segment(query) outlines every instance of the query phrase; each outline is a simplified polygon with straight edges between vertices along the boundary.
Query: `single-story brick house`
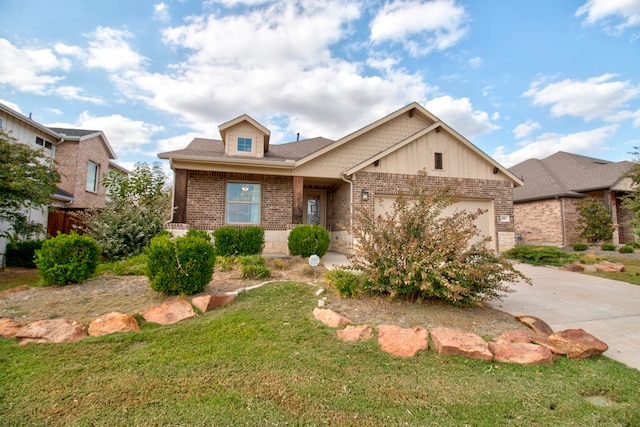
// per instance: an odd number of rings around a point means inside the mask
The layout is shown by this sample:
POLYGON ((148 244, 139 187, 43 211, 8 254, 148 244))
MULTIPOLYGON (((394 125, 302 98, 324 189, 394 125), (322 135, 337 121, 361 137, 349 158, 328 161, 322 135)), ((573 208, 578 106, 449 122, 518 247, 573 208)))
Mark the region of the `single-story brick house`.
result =
POLYGON ((282 144, 270 144, 270 131, 246 114, 218 126, 222 140, 196 138, 184 149, 159 154, 159 158, 168 159, 174 172, 173 219, 166 227, 176 233, 192 228, 210 230, 228 225, 237 226, 258 225, 265 229, 265 253, 287 253, 287 233, 297 224, 321 224, 331 233, 331 250, 348 254, 352 249, 352 237, 348 230, 356 208, 384 210, 421 170, 427 170, 429 183, 435 187, 450 186, 461 196, 458 207, 473 209, 482 208, 488 211, 478 219, 477 224, 484 234, 492 238, 491 248, 500 251, 513 247, 515 242, 512 195, 514 188, 522 184, 519 179, 419 104, 412 103, 336 141, 319 137, 282 144))
POLYGON ((580 232, 576 229, 578 216, 576 203, 586 197, 602 200, 612 216, 615 229, 613 237, 613 244, 624 244, 634 240, 633 228, 630 223, 632 214, 622 207, 622 197, 632 190, 632 180, 625 175, 633 168, 633 163, 629 161, 612 162, 565 152, 558 152, 544 159, 529 159, 508 169, 523 181, 524 185, 514 189, 514 209, 516 232, 521 243, 563 246, 586 241, 579 237, 580 232))

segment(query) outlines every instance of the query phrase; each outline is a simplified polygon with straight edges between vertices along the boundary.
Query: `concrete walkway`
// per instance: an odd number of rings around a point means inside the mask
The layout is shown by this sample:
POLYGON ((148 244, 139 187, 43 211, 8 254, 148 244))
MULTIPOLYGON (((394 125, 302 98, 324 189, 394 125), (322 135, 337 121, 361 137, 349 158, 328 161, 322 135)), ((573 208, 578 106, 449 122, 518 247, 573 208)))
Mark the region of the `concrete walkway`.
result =
POLYGON ((604 355, 640 370, 640 286, 578 273, 570 272, 550 267, 537 267, 526 264, 517 264, 517 268, 534 281, 532 286, 520 282, 513 287, 517 292, 509 294, 503 301, 489 302, 490 306, 514 315, 529 315, 537 317, 545 321, 556 331, 567 329, 582 329, 608 344, 609 350, 604 355))
MULTIPOLYGON (((529 315, 537 317, 545 321, 556 331, 568 329, 582 329, 608 344, 609 350, 604 355, 640 370, 640 286, 562 270, 550 267, 537 267, 526 264, 517 264, 517 268, 533 281, 532 287, 522 282, 514 285, 515 292, 507 295, 503 301, 493 301, 487 305, 514 315, 529 315)), ((346 257, 340 253, 329 252, 321 259, 328 269, 348 264, 346 257)))

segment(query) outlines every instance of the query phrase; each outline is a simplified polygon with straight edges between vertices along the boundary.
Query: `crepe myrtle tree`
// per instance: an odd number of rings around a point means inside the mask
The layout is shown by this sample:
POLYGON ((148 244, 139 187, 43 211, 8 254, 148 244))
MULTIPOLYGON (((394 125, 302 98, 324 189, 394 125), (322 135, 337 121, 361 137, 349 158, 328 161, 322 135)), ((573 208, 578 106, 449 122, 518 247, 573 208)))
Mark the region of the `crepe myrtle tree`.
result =
POLYGON ((585 198, 576 203, 576 208, 579 215, 577 219, 577 229, 580 233, 580 237, 584 238, 592 244, 610 240, 613 234, 614 228, 612 216, 602 201, 596 200, 592 198, 585 198))
POLYGON ((169 193, 166 183, 167 178, 159 164, 150 165, 143 163, 137 163, 133 171, 128 175, 110 171, 103 180, 109 200, 103 209, 94 209, 81 213, 84 232, 96 240, 103 249, 103 256, 108 260, 118 260, 142 253, 145 247, 150 243, 151 239, 162 231, 164 222, 169 219, 170 203, 169 193))
POLYGON ((25 212, 31 208, 43 208, 49 204, 56 189, 56 184, 60 181, 60 177, 54 166, 54 162, 40 150, 31 148, 4 131, 0 129, 0 224, 4 224, 0 232, 0 236, 6 237, 12 240, 19 240, 29 238, 32 234, 44 231, 42 225, 29 221, 25 212))
POLYGON ((450 215, 444 215, 445 209, 457 202, 457 197, 448 189, 430 187, 426 172, 422 171, 412 182, 408 192, 399 196, 390 211, 382 215, 376 215, 371 210, 358 209, 354 217, 353 234, 357 245, 350 259, 354 269, 363 272, 366 277, 364 282, 365 292, 412 300, 442 300, 455 305, 467 305, 486 300, 499 299, 506 293, 512 291, 507 283, 523 280, 530 283, 507 259, 500 257, 486 246, 488 238, 481 239, 475 221, 484 211, 468 212, 461 209, 450 215))
POLYGON ((630 211, 632 215, 631 223, 635 231, 636 235, 640 236, 640 147, 634 147, 634 151, 630 153, 634 156, 633 167, 629 173, 625 176, 630 177, 633 184, 632 189, 623 200, 622 206, 630 211))

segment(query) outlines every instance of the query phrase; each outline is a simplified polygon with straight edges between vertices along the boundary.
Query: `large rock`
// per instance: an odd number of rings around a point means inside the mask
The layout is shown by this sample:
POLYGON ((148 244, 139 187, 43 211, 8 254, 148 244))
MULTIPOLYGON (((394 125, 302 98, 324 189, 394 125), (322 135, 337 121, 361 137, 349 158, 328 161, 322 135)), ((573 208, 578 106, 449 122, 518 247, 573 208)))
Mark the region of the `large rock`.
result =
POLYGON ((452 355, 461 356, 469 358, 490 361, 494 358, 489 349, 487 343, 478 335, 453 329, 442 327, 437 327, 430 330, 431 338, 437 353, 443 355, 452 355))
POLYGON ((548 349, 553 353, 557 355, 567 355, 571 349, 571 345, 565 342, 555 341, 550 340, 548 336, 538 335, 532 336, 532 342, 548 349))
POLYGON ((503 342, 490 342, 488 345, 489 349, 493 355, 493 360, 499 362, 523 364, 544 363, 553 363, 553 353, 546 348, 531 343, 511 342, 513 343, 503 342))
POLYGON ((428 350, 427 330, 421 327, 407 328, 403 328, 393 325, 378 325, 378 341, 382 350, 391 354, 399 356, 414 356, 420 350, 428 350))
POLYGON ((624 272, 625 270, 624 265, 619 263, 614 263, 606 261, 602 261, 594 265, 597 272, 624 272))
POLYGON ((313 309, 313 314, 315 318, 323 323, 327 326, 332 327, 340 327, 352 322, 348 318, 333 311, 329 309, 322 309, 317 307, 313 309))
POLYGON ((564 265, 563 269, 567 271, 574 272, 584 272, 585 270, 585 268, 583 264, 574 263, 572 264, 568 264, 564 265))
POLYGON ((528 343, 532 342, 532 338, 530 334, 522 330, 517 330, 513 331, 507 332, 501 335, 492 341, 502 344, 515 343, 528 343))
POLYGON ((552 328, 545 322, 537 317, 525 315, 521 315, 519 316, 515 316, 516 319, 534 331, 535 333, 543 335, 549 335, 554 332, 552 328))
POLYGON ((173 324, 189 318, 192 318, 197 316, 190 303, 184 300, 175 300, 173 301, 167 301, 153 306, 142 312, 142 315, 146 321, 166 325, 173 324))
POLYGON ((45 342, 58 343, 75 341, 87 337, 87 334, 84 326, 70 319, 53 319, 49 320, 42 320, 31 323, 23 327, 17 332, 15 336, 29 342, 45 342))
POLYGON ((569 349, 567 356, 570 358, 587 358, 601 355, 603 353, 608 349, 608 345, 595 337, 581 329, 569 329, 552 334, 548 337, 550 341, 564 345, 568 345, 569 349))
POLYGON ((205 313, 219 307, 230 303, 234 301, 237 295, 205 295, 192 298, 192 305, 196 307, 200 312, 205 313))
POLYGON ((5 339, 15 337, 17 333, 23 326, 21 323, 16 322, 9 318, 0 318, 0 337, 5 339))
POLYGON ((137 320, 132 316, 128 314, 117 312, 111 312, 97 318, 91 322, 88 328, 88 332, 90 336, 99 336, 119 332, 132 332, 140 330, 137 320))
POLYGON ((357 326, 348 326, 342 330, 338 330, 337 333, 338 338, 344 341, 354 342, 365 341, 371 338, 373 334, 373 331, 371 327, 367 325, 361 325, 357 326))

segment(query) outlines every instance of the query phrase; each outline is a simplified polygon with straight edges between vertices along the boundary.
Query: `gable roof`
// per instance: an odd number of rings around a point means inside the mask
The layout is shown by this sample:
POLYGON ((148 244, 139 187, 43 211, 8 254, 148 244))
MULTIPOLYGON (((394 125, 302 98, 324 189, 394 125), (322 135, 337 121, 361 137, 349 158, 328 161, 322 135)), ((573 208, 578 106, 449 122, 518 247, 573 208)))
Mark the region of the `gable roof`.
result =
POLYGON ((631 170, 633 163, 628 161, 614 162, 560 151, 541 160, 537 159, 529 159, 514 166, 509 169, 512 173, 522 178, 524 182, 524 186, 514 189, 514 202, 530 201, 558 197, 584 197, 584 192, 611 188, 624 178, 625 174, 631 170))
POLYGON ((51 128, 49 128, 18 112, 1 103, 0 104, 0 110, 21 121, 30 125, 51 136, 57 139, 57 140, 61 139, 61 135, 51 128))
POLYGON ((226 141, 226 133, 228 129, 238 124, 243 122, 247 122, 265 135, 265 139, 264 144, 265 144, 264 151, 266 152, 269 150, 270 130, 268 129, 246 114, 244 114, 223 124, 219 125, 219 130, 222 137, 223 142, 226 141))
MULTIPOLYGON (((379 159, 409 143, 422 135, 440 128, 445 130, 483 159, 505 175, 517 186, 522 185, 521 180, 515 175, 416 102, 413 102, 386 116, 338 140, 334 141, 320 137, 283 144, 273 144, 262 158, 257 159, 249 156, 225 155, 223 143, 219 140, 196 138, 184 149, 161 153, 157 156, 162 159, 189 161, 202 163, 260 165, 265 166, 293 168, 303 165, 349 142, 382 125, 391 121, 404 114, 412 115, 418 114, 434 123, 392 146, 345 171, 342 175, 350 175, 360 170, 379 159)), ((252 120, 249 116, 244 115, 220 126, 221 133, 228 128, 245 120, 252 120)), ((260 129, 258 122, 254 125, 260 129)))
POLYGON ((49 129, 51 129, 59 134, 63 139, 62 143, 66 140, 73 141, 84 141, 92 138, 97 136, 101 137, 106 150, 108 154, 110 159, 116 159, 117 157, 106 136, 102 131, 98 130, 72 129, 74 128, 61 128, 53 127, 49 129))

